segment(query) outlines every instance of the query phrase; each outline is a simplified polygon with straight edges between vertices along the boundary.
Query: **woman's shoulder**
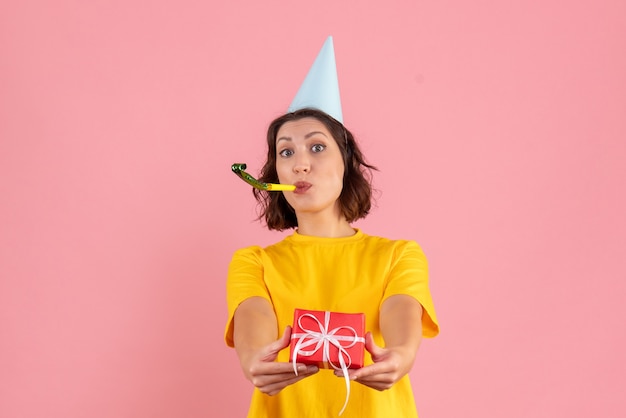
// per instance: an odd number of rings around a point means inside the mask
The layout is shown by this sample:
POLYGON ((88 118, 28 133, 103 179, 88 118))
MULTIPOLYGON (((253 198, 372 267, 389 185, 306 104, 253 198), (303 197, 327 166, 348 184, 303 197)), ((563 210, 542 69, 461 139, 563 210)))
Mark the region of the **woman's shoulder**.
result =
POLYGON ((371 235, 364 234, 364 242, 368 245, 390 248, 399 249, 410 248, 422 250, 420 246, 415 240, 407 239, 402 239, 385 237, 381 236, 371 235))
POLYGON ((263 249, 261 246, 255 245, 244 247, 235 250, 232 256, 232 262, 234 263, 239 262, 252 261, 260 259, 262 257, 263 249))
POLYGON ((279 250, 287 244, 288 240, 289 239, 285 238, 281 240, 272 244, 266 246, 256 245, 252 245, 244 247, 238 248, 234 253, 233 258, 248 258, 252 257, 259 258, 266 254, 270 253, 274 251, 279 250))

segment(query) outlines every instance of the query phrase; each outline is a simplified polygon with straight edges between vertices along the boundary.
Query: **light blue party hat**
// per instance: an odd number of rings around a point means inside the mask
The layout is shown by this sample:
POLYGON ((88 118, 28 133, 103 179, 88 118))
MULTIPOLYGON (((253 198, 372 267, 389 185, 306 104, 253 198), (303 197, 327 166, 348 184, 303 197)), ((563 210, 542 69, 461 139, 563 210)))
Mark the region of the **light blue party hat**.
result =
POLYGON ((318 109, 328 114, 343 124, 342 108, 341 104, 335 58, 333 41, 332 36, 329 36, 322 47, 301 86, 287 111, 292 112, 303 108, 310 107, 318 109))

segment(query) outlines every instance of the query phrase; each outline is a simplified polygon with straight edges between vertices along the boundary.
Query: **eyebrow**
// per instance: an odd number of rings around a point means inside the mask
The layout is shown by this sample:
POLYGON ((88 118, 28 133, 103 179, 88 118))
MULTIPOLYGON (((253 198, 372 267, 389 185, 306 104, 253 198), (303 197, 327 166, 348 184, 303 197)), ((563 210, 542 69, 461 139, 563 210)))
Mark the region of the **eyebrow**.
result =
MULTIPOLYGON (((305 139, 309 139, 311 137, 317 135, 315 134, 320 134, 328 138, 328 136, 324 133, 320 131, 314 131, 307 133, 304 137, 305 139)), ((282 140, 291 141, 292 141, 292 138, 291 137, 283 136, 279 138, 277 138, 276 143, 277 143, 282 140)))

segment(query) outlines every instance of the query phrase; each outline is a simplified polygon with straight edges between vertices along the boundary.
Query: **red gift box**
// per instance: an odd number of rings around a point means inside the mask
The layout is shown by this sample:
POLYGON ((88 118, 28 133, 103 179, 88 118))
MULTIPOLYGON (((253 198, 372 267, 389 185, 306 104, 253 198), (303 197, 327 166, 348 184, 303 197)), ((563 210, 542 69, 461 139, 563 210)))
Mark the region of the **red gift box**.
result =
POLYGON ((357 369, 363 367, 364 361, 364 350, 365 316, 361 313, 355 314, 296 309, 294 313, 294 319, 290 347, 290 360, 293 364, 300 363, 311 365, 316 365, 320 368, 331 369, 357 369))

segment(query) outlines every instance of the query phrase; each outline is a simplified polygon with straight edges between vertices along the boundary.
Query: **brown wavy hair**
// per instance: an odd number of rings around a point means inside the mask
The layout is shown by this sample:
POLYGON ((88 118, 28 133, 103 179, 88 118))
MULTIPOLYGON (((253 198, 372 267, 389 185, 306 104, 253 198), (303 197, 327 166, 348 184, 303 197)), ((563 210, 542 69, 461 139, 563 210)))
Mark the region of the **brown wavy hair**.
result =
MULTIPOLYGON (((344 161, 344 171, 343 188, 339 198, 339 202, 342 213, 348 222, 352 222, 367 216, 372 205, 372 172, 376 167, 367 163, 354 138, 353 134, 341 123, 327 114, 319 110, 311 108, 304 108, 281 116, 270 123, 267 133, 267 158, 260 172, 259 181, 278 184, 278 177, 276 169, 276 135, 284 123, 299 120, 305 118, 313 118, 324 124, 338 145, 344 161)), ((268 229, 280 231, 298 226, 295 212, 281 193, 253 189, 254 195, 259 204, 259 220, 264 219, 268 229)))

